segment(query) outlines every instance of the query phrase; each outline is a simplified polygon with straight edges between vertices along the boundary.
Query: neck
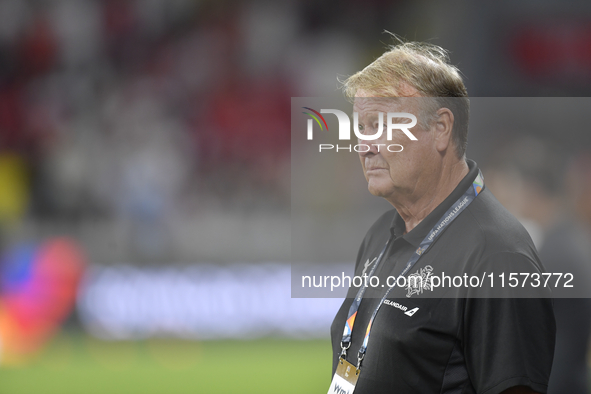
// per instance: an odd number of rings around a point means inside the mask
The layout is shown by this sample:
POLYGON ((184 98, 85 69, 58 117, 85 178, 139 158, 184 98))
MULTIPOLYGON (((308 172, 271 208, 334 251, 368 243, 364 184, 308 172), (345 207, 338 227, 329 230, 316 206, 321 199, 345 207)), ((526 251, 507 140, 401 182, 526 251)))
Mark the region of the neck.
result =
POLYGON ((395 207, 395 208, 404 221, 407 233, 413 229, 450 195, 460 182, 469 173, 469 167, 463 159, 450 165, 443 165, 440 170, 429 173, 422 179, 417 180, 412 190, 396 194, 387 200, 395 207))

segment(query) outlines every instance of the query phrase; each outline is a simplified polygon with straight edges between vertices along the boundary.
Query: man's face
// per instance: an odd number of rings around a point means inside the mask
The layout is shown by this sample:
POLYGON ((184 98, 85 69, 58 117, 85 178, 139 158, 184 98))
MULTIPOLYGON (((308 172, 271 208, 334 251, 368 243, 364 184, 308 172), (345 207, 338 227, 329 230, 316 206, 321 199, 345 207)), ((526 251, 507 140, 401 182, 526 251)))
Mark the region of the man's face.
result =
MULTIPOLYGON (((358 113, 360 133, 371 135, 376 133, 379 126, 379 112, 383 112, 383 132, 381 137, 375 140, 359 140, 359 144, 365 144, 370 146, 370 151, 358 153, 368 186, 369 191, 374 195, 388 199, 395 198, 397 193, 412 193, 420 183, 426 173, 435 168, 439 153, 435 148, 433 132, 421 128, 421 124, 425 123, 421 109, 426 103, 425 98, 404 97, 390 98, 373 98, 361 90, 355 99, 354 111, 358 113), (388 112, 405 112, 417 116, 418 124, 409 130, 418 140, 412 141, 403 131, 395 129, 392 133, 392 140, 387 140, 387 116, 388 112), (390 152, 386 147, 393 144, 403 145, 403 150, 399 152, 390 152), (377 144, 384 144, 378 148, 377 144)), ((410 118, 394 119, 393 123, 410 123, 410 118)), ((400 150, 400 148, 392 147, 391 150, 400 150)))

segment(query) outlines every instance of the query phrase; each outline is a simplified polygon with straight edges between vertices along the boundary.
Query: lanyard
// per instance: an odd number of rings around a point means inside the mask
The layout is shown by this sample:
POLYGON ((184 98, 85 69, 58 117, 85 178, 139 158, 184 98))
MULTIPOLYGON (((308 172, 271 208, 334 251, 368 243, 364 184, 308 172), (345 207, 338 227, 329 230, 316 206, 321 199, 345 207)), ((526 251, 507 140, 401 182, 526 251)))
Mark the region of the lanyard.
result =
MULTIPOLYGON (((467 190, 445 213, 439 221, 431 230, 423 240, 408 261, 404 269, 398 276, 403 278, 435 241, 447 226, 471 203, 484 187, 484 183, 482 174, 479 169, 479 174, 467 190)), ((342 348, 341 357, 345 359, 347 350, 351 345, 351 337, 355 318, 368 283, 364 283, 358 292, 350 307, 343 334, 341 345, 342 348)), ((373 322, 381 306, 392 289, 396 286, 396 282, 385 293, 372 315, 366 330, 364 340, 358 352, 358 363, 357 368, 359 369, 367 348, 373 322)), ((371 277, 379 264, 390 242, 391 238, 389 239, 372 268, 368 276, 371 277)))

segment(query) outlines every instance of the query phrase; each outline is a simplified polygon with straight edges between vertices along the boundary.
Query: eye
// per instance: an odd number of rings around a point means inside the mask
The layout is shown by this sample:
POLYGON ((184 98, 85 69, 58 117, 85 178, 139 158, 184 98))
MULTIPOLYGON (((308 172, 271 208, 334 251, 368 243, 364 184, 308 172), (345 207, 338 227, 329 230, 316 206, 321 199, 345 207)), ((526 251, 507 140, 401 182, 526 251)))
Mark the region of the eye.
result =
MULTIPOLYGON (((374 125, 374 129, 377 133, 378 128, 379 130, 380 124, 376 122, 374 125)), ((382 126, 384 130, 385 130, 387 126, 385 125, 387 124, 383 124, 382 126)))

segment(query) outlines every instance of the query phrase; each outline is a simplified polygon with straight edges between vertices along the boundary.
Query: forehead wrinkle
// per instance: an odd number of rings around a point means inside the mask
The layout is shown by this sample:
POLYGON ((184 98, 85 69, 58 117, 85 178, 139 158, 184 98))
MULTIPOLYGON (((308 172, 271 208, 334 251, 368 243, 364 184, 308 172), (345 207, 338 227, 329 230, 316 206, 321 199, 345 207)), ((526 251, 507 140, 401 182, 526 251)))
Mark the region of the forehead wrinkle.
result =
POLYGON ((396 104, 400 104, 401 100, 397 97, 389 98, 385 98, 379 97, 381 98, 356 98, 355 102, 353 107, 362 107, 361 109, 367 108, 370 110, 376 110, 376 112, 388 112, 384 110, 389 110, 392 105, 396 104))
MULTIPOLYGON (((379 98, 382 100, 372 100, 368 101, 364 100, 360 101, 356 101, 353 107, 353 112, 359 112, 360 121, 362 117, 367 118, 377 118, 379 113, 383 113, 385 114, 393 112, 399 112, 402 110, 399 108, 393 108, 393 106, 399 106, 402 102, 401 98, 379 98)), ((404 112, 409 112, 408 110, 404 110, 404 112)))

